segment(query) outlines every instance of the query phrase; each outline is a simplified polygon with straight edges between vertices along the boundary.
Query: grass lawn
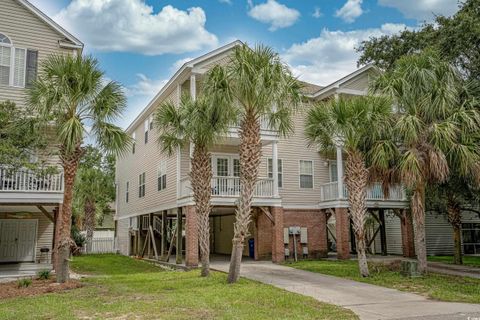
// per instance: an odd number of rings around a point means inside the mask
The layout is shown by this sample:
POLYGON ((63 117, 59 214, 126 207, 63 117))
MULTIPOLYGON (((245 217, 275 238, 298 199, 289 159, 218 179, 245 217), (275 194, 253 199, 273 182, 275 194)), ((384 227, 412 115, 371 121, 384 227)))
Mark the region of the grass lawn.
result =
MULTIPOLYGON (((480 256, 464 256, 463 258, 463 262, 465 266, 477 267, 480 268, 480 256)), ((444 263, 453 264, 453 256, 430 256, 429 255, 428 260, 434 262, 440 262, 444 263)))
POLYGON ((420 278, 406 278, 393 268, 388 268, 385 266, 377 264, 369 264, 371 276, 368 278, 362 278, 359 274, 357 261, 350 260, 346 261, 318 260, 320 261, 301 261, 294 263, 288 263, 285 265, 300 269, 354 280, 396 289, 420 294, 437 300, 476 303, 480 303, 480 279, 467 278, 431 273, 424 277, 420 278))
POLYGON ((266 285, 243 279, 233 285, 226 285, 226 274, 214 272, 208 279, 198 277, 200 272, 166 271, 147 263, 116 255, 75 256, 72 265, 74 272, 93 275, 83 280, 84 286, 74 290, 23 298, 6 299, 0 302, 0 319, 166 319, 358 319, 353 313, 347 310, 319 302, 311 298, 291 293, 266 285))

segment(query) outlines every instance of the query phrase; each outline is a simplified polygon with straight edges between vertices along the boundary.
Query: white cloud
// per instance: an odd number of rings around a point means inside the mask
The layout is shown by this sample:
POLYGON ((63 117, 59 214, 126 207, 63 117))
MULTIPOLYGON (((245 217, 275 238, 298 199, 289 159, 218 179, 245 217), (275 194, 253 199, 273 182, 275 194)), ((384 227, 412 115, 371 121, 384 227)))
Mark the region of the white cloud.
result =
POLYGON ((356 18, 357 18, 363 14, 363 10, 361 6, 362 4, 362 0, 347 0, 347 1, 343 7, 336 11, 336 12, 335 16, 340 18, 345 21, 345 22, 350 23, 354 22, 356 18))
POLYGON ((167 79, 159 79, 155 80, 148 78, 145 74, 139 73, 135 75, 139 80, 133 85, 126 87, 126 92, 127 96, 131 97, 138 96, 143 96, 150 99, 153 98, 168 81, 167 79))
POLYGON ((297 21, 300 16, 300 12, 294 9, 288 7, 273 0, 267 0, 267 2, 253 6, 250 0, 249 3, 250 9, 248 15, 253 18, 263 23, 270 24, 269 30, 274 31, 281 28, 285 28, 291 26, 297 21))
POLYGON ((323 14, 320 9, 319 7, 315 7, 314 13, 311 15, 316 18, 320 18, 323 14))
POLYGON ((177 9, 170 5, 165 6, 157 13, 142 0, 124 0, 120 1, 104 0, 74 0, 54 18, 68 29, 74 32, 89 45, 100 50, 111 51, 123 51, 134 52, 149 55, 158 55, 166 53, 180 53, 198 50, 203 48, 216 46, 218 41, 216 36, 205 29, 206 15, 201 7, 192 7, 185 11, 177 9))
POLYGON ((383 6, 395 8, 401 12, 405 17, 420 20, 432 20, 434 17, 434 15, 443 15, 450 16, 458 10, 458 4, 456 0, 404 0, 400 1, 396 0, 379 0, 378 3, 383 6))
POLYGON ((389 35, 403 30, 406 26, 402 24, 385 24, 378 28, 364 29, 349 31, 332 31, 325 29, 321 32, 320 36, 302 43, 294 44, 283 53, 282 57, 291 67, 294 74, 302 80, 321 85, 327 85, 356 70, 356 63, 358 59, 358 54, 354 51, 361 41, 366 40, 373 36, 389 35))
POLYGON ((221 3, 223 3, 227 4, 232 5, 232 1, 230 0, 217 0, 221 3))

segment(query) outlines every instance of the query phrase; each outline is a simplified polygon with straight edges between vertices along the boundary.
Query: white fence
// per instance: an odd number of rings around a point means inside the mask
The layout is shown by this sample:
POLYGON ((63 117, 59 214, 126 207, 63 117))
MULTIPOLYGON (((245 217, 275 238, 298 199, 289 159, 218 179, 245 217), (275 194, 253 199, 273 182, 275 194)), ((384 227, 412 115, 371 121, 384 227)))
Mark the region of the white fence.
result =
POLYGON ((0 191, 5 192, 40 192, 59 193, 63 192, 64 187, 63 182, 63 173, 43 175, 40 175, 32 171, 25 169, 14 170, 0 167, 0 191))
POLYGON ((92 240, 90 245, 86 242, 82 251, 84 253, 94 254, 101 253, 115 253, 115 246, 114 231, 95 231, 94 236, 92 240))

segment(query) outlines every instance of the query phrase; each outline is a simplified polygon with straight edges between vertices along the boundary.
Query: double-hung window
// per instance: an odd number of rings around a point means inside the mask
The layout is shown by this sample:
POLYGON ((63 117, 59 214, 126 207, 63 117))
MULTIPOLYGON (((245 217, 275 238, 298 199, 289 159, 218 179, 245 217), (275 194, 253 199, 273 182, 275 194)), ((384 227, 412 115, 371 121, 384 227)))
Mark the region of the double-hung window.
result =
POLYGON ((128 203, 129 201, 129 183, 127 180, 126 184, 125 197, 125 202, 128 203))
POLYGON ((37 68, 38 52, 33 50, 28 50, 24 48, 19 48, 15 47, 10 39, 4 34, 0 33, 0 85, 4 86, 25 87, 31 86, 36 78, 37 72, 37 68))
POLYGON ((309 160, 300 160, 299 168, 300 174, 300 188, 313 188, 313 161, 309 160))
POLYGON ((165 160, 164 160, 160 162, 160 163, 157 174, 157 190, 160 191, 166 189, 167 185, 167 164, 165 160))
POLYGON ((149 119, 146 119, 144 123, 144 143, 146 144, 148 143, 149 133, 149 119))
POLYGON ((136 135, 134 131, 132 134, 132 141, 133 139, 132 146, 132 154, 135 154, 136 144, 136 135))
MULTIPOLYGON (((278 187, 281 188, 283 187, 283 163, 282 159, 277 159, 278 165, 278 187)), ((267 167, 268 178, 273 179, 273 162, 272 158, 268 158, 268 163, 267 167)))
POLYGON ((145 186, 146 178, 145 173, 143 173, 139 175, 139 198, 141 198, 145 196, 145 186))

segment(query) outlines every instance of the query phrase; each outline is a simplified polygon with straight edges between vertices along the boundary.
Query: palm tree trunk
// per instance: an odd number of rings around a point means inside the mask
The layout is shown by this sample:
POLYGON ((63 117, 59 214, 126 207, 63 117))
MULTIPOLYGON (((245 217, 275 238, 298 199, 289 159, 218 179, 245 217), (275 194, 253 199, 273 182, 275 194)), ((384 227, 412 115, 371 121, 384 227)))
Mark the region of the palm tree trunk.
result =
POLYGON ((260 125, 258 120, 253 113, 247 113, 242 121, 240 131, 240 137, 241 141, 240 146, 240 194, 236 211, 236 219, 234 227, 234 237, 232 241, 233 245, 228 277, 227 279, 228 283, 234 283, 238 280, 240 273, 240 268, 245 240, 249 235, 248 230, 251 219, 251 208, 254 190, 256 185, 261 157, 260 125))
POLYGON ((424 184, 419 184, 415 189, 412 196, 411 201, 411 208, 414 220, 414 233, 416 252, 418 263, 418 271, 422 274, 426 274, 427 270, 427 259, 426 246, 425 223, 425 188, 424 184))
POLYGON ((359 268, 362 277, 368 277, 369 273, 366 255, 366 234, 365 230, 366 214, 367 210, 366 205, 366 192, 368 175, 368 171, 365 166, 363 155, 357 150, 349 150, 347 153, 347 158, 345 170, 345 183, 347 187, 350 210, 350 214, 353 224, 358 258, 359 268))
POLYGON ((58 255, 57 255, 55 271, 56 271, 56 279, 57 283, 62 283, 69 280, 69 265, 70 249, 73 242, 71 238, 72 208, 73 194, 74 184, 79 162, 79 161, 83 152, 79 144, 71 155, 63 155, 62 153, 61 159, 64 172, 64 193, 60 221, 58 237, 59 235, 59 241, 57 241, 57 249, 58 255))
POLYGON ((85 209, 84 227, 86 231, 86 246, 87 244, 86 251, 87 253, 91 253, 92 247, 93 231, 94 233, 95 225, 96 207, 94 202, 90 199, 88 200, 87 200, 84 207, 85 209))
POLYGON ((210 249, 210 237, 209 218, 211 209, 211 205, 210 201, 211 197, 211 181, 212 175, 211 160, 211 156, 206 147, 199 145, 195 145, 192 161, 191 179, 196 212, 198 216, 198 222, 201 267, 201 276, 206 278, 210 273, 210 265, 209 261, 210 249))
POLYGON ((461 210, 459 206, 453 200, 449 200, 447 209, 448 213, 448 222, 452 225, 453 229, 454 241, 454 258, 453 263, 459 265, 463 264, 462 248, 461 243, 461 210))

